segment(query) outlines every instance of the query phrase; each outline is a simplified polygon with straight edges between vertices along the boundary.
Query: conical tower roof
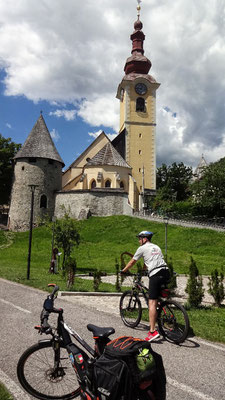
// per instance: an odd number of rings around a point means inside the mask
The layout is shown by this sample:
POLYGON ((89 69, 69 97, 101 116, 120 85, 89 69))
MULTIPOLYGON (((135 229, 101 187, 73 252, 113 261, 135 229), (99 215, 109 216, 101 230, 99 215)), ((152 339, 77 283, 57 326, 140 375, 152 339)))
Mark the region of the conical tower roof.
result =
POLYGON ((44 158, 54 160, 60 162, 63 166, 65 165, 58 152, 55 146, 47 127, 42 114, 41 114, 22 147, 19 151, 14 158, 16 159, 25 158, 44 158))
POLYGON ((121 156, 110 142, 109 142, 90 160, 88 161, 87 165, 93 166, 94 165, 106 165, 119 166, 129 168, 131 168, 121 156))

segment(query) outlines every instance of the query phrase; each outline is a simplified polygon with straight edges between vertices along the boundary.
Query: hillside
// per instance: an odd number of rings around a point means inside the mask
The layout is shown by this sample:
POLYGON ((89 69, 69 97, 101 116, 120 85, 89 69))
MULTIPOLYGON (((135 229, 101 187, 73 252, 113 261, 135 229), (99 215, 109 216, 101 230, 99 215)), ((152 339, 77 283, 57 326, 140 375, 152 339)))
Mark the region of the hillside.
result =
MULTIPOLYGON (((161 247, 164 253, 165 247, 165 227, 163 223, 151 222, 137 218, 122 216, 115 216, 111 217, 92 217, 87 220, 79 221, 78 225, 81 238, 81 243, 74 251, 79 272, 89 272, 95 269, 99 269, 106 272, 115 272, 115 259, 120 259, 120 254, 125 251, 134 253, 138 245, 138 241, 135 235, 142 230, 150 230, 154 232, 153 241, 161 247)), ((220 270, 225 264, 224 257, 224 245, 225 233, 207 229, 189 228, 180 227, 168 224, 167 249, 168 258, 173 260, 174 269, 177 273, 184 274, 188 273, 188 268, 191 256, 194 258, 201 274, 210 274, 211 270, 216 267, 220 270)), ((16 280, 24 279, 24 275, 23 271, 26 270, 28 247, 28 232, 18 233, 6 233, 0 230, 0 275, 7 278, 9 274, 16 280)), ((32 253, 31 261, 32 269, 44 273, 48 271, 51 254, 52 230, 45 227, 40 227, 33 230, 32 253)))

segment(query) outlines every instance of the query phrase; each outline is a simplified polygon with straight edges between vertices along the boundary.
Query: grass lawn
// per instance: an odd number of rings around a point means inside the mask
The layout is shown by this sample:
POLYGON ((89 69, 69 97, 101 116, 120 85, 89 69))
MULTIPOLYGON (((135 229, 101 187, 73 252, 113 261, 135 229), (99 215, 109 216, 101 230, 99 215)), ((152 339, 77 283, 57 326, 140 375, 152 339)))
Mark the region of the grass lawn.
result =
MULTIPOLYGON (((164 223, 159 223, 126 216, 114 216, 110 217, 92 217, 87 220, 78 221, 78 228, 81 238, 81 244, 72 251, 77 261, 77 273, 89 273, 97 269, 109 273, 115 273, 116 258, 120 264, 120 254, 125 251, 134 253, 138 245, 136 234, 142 230, 150 230, 154 232, 153 241, 164 250, 165 246, 165 228, 164 223)), ((7 279, 45 290, 49 282, 53 281, 60 286, 61 291, 66 289, 66 281, 61 273, 53 276, 48 273, 51 255, 52 237, 52 230, 45 227, 33 228, 32 250, 31 259, 30 280, 26 280, 27 272, 27 263, 29 232, 16 233, 0 231, 0 277, 7 279)), ((220 271, 225 265, 224 249, 225 233, 207 229, 187 228, 172 225, 168 225, 167 248, 168 259, 172 259, 174 270, 181 274, 188 274, 191 256, 193 257, 201 275, 209 275, 215 267, 220 271)), ((225 342, 225 312, 224 308, 217 309, 213 308, 189 311, 192 329, 196 335, 211 340, 225 342), (215 338, 213 331, 218 332, 215 338)), ((75 285, 71 290, 82 291, 93 291, 93 283, 84 279, 76 278, 75 285)), ((100 284, 99 291, 115 291, 114 285, 106 284, 100 284)), ((125 261, 129 260, 128 256, 125 261)))
POLYGON ((6 389, 4 385, 1 382, 0 385, 0 399, 3 400, 13 400, 13 398, 11 394, 9 394, 9 393, 6 389))

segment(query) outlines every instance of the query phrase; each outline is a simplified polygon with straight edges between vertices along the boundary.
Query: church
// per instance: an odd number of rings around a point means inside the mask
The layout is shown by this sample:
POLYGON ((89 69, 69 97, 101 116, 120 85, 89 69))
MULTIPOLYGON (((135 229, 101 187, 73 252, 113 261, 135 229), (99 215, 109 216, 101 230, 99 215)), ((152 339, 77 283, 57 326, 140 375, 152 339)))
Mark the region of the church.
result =
POLYGON ((64 164, 52 140, 42 114, 41 114, 22 147, 16 155, 15 160, 14 180, 12 188, 8 227, 13 230, 27 230, 29 225, 31 202, 31 193, 33 197, 33 211, 35 224, 46 214, 51 218, 55 217, 60 218, 67 212, 72 218, 85 218, 89 215, 105 216, 119 214, 131 215, 136 211, 143 209, 145 199, 155 194, 156 188, 156 91, 160 85, 149 73, 151 66, 151 62, 144 54, 144 44, 145 36, 142 30, 143 26, 140 20, 140 4, 137 8, 137 19, 134 24, 134 30, 130 37, 132 43, 131 56, 127 58, 124 68, 125 73, 118 87, 116 96, 120 104, 119 133, 112 142, 103 131, 80 156, 67 168, 62 172, 64 164))

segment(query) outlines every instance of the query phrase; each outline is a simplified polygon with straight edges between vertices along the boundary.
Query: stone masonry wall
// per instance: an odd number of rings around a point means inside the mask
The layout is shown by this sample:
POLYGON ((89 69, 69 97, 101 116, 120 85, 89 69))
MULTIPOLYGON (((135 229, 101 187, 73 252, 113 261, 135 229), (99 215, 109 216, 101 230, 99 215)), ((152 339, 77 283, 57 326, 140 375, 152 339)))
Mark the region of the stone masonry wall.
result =
POLYGON ((9 229, 17 231, 28 230, 30 221, 31 199, 31 190, 28 185, 33 184, 38 185, 34 193, 34 212, 33 217, 34 225, 44 214, 48 214, 51 218, 54 214, 55 204, 55 192, 61 190, 62 165, 60 162, 46 159, 37 158, 35 163, 31 163, 27 158, 17 160, 14 171, 14 181, 11 196, 11 201, 9 213, 9 229), (47 196, 47 208, 40 208, 40 200, 42 195, 47 196))
POLYGON ((67 211, 71 217, 78 219, 81 212, 85 210, 91 212, 91 215, 99 216, 122 215, 132 215, 133 211, 128 202, 128 195, 121 190, 105 189, 103 190, 91 190, 93 191, 85 190, 75 191, 59 192, 56 194, 55 209, 55 216, 58 218, 62 218, 67 211))

